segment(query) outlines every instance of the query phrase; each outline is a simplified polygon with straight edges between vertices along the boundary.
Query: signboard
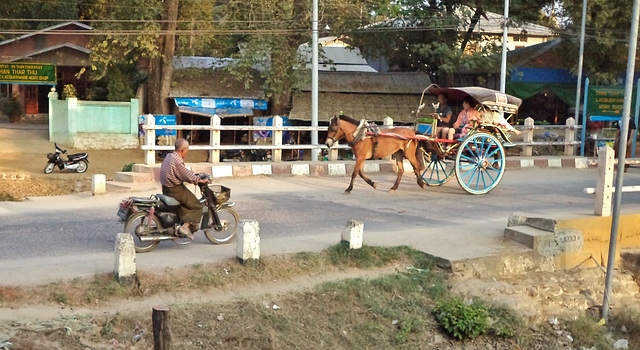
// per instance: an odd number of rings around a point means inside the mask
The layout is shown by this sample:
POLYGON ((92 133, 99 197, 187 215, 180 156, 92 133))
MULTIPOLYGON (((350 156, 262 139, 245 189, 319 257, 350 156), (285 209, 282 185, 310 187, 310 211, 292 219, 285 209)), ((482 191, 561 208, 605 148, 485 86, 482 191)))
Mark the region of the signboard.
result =
MULTIPOLYGON (((592 116, 610 116, 621 117, 624 103, 624 87, 613 87, 591 86, 589 88, 587 103, 587 113, 592 116)), ((632 111, 635 101, 635 91, 632 94, 632 111)))
POLYGON ((48 84, 53 85, 57 84, 56 65, 52 64, 15 63, 14 63, 0 63, 0 83, 31 84, 48 84))
MULTIPOLYGON (((176 115, 154 115, 156 125, 176 125, 176 115)), ((176 136, 178 132, 174 129, 175 130, 167 129, 160 129, 156 130, 156 135, 159 136, 176 136)))
POLYGON ((175 102, 177 106, 198 107, 217 109, 238 108, 245 108, 257 110, 267 110, 267 101, 260 99, 241 99, 215 98, 174 98, 175 102))

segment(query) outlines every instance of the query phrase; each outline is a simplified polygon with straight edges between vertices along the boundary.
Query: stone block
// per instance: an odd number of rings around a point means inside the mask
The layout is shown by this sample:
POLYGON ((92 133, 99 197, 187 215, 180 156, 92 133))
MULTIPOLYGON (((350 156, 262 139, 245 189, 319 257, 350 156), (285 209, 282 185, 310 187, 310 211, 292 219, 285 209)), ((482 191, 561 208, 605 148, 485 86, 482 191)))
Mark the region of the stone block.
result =
POLYGON ((551 167, 563 167, 565 159, 555 158, 551 158, 549 159, 548 160, 548 166, 551 167))
POLYGON ((216 178, 225 177, 232 177, 233 175, 233 167, 230 165, 215 165, 211 167, 211 169, 212 177, 216 178))
POLYGON ((520 161, 515 159, 511 159, 507 158, 506 161, 506 167, 509 168, 519 168, 520 166, 520 161))
POLYGON ((272 170, 272 174, 275 175, 291 175, 291 164, 287 163, 283 164, 275 163, 271 165, 272 170))
POLYGON ((309 175, 310 171, 310 169, 309 164, 291 164, 291 174, 294 175, 309 175))
POLYGON ((106 192, 106 176, 103 174, 96 174, 92 175, 92 195, 101 194, 107 193, 106 192))
POLYGON ((130 283, 136 279, 136 263, 135 248, 133 238, 130 233, 118 233, 116 237, 115 246, 115 259, 114 272, 116 280, 121 283, 130 283))
POLYGON ((327 175, 327 165, 325 164, 311 164, 310 167, 310 173, 314 175, 315 176, 323 176, 327 175))
POLYGON ((233 166, 233 175, 234 177, 247 176, 251 176, 252 174, 252 169, 250 165, 236 165, 238 166, 233 166))
POLYGON ((272 175, 272 168, 271 164, 255 164, 251 166, 253 175, 272 175))
POLYGON ((380 171, 383 172, 387 173, 396 172, 395 167, 395 162, 393 163, 382 163, 380 166, 380 171))
POLYGON ((511 213, 508 218, 508 220, 507 227, 524 225, 526 221, 526 215, 522 214, 515 213, 511 213))
POLYGON ((534 159, 534 164, 536 167, 545 168, 549 166, 549 163, 547 159, 534 159))
MULTIPOLYGON (((378 163, 371 163, 365 162, 364 165, 363 169, 365 173, 378 172, 380 172, 380 164, 378 163)), ((407 161, 404 165, 406 170, 412 169, 412 168, 411 164, 407 161), (407 166, 408 163, 408 168, 407 166)))
POLYGON ((588 167, 588 165, 587 158, 581 157, 577 158, 575 158, 575 167, 579 169, 584 169, 588 167))
POLYGON ((240 221, 240 230, 237 239, 236 257, 244 264, 248 261, 254 261, 259 259, 260 255, 260 248, 259 225, 258 221, 245 220, 240 221))
POLYGON ((331 175, 346 175, 346 169, 345 164, 339 163, 337 164, 328 164, 328 174, 331 175))
POLYGON ((362 221, 350 220, 347 224, 346 228, 342 233, 342 240, 348 243, 350 249, 360 249, 363 244, 363 231, 364 225, 362 221))
POLYGON ((542 230, 550 232, 555 232, 556 228, 557 220, 552 218, 536 217, 526 217, 525 222, 526 225, 542 230))
POLYGON ((562 167, 575 168, 575 161, 572 157, 571 159, 561 159, 561 165, 562 167))
POLYGON ((525 167, 533 167, 534 165, 534 160, 532 159, 521 159, 520 162, 520 167, 524 168, 525 167))

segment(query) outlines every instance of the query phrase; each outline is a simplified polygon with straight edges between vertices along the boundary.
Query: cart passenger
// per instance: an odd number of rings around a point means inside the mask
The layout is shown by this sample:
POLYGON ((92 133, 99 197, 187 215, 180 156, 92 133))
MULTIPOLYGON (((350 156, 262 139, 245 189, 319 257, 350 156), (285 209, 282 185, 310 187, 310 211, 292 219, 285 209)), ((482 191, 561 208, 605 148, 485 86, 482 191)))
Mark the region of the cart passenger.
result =
POLYGON ((454 132, 450 131, 448 135, 447 135, 449 139, 460 138, 465 136, 468 132, 471 127, 471 123, 479 120, 480 116, 479 112, 475 109, 473 101, 470 97, 466 97, 463 101, 462 105, 463 109, 459 114, 456 121, 453 125, 454 132))
POLYGON ((445 93, 440 93, 437 98, 439 105, 435 112, 432 116, 438 120, 437 127, 436 137, 441 138, 446 138, 448 134, 448 130, 453 127, 453 112, 450 106, 447 105, 448 97, 445 93))

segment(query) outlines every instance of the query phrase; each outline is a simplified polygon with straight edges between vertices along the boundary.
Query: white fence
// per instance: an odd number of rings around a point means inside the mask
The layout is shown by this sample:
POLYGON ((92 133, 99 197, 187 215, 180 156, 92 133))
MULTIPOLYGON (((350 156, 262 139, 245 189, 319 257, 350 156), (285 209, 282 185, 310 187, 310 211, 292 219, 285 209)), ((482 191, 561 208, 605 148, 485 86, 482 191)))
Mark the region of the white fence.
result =
MULTIPOLYGON (((155 152, 163 150, 174 150, 173 145, 161 146, 155 144, 156 130, 162 129, 177 130, 205 130, 210 131, 210 140, 209 145, 191 145, 190 150, 209 150, 209 161, 213 163, 220 163, 220 151, 227 150, 272 150, 272 160, 278 162, 282 160, 282 150, 327 149, 324 144, 317 145, 307 144, 282 144, 283 131, 309 132, 314 130, 323 131, 327 130, 326 126, 313 127, 309 126, 284 126, 282 118, 278 116, 273 118, 273 126, 229 125, 221 125, 221 118, 217 116, 212 116, 210 125, 155 125, 155 118, 151 115, 146 115, 144 128, 145 132, 144 144, 141 148, 146 151, 145 162, 149 165, 155 164, 155 152), (272 144, 258 144, 220 145, 220 132, 225 130, 246 131, 262 131, 267 130, 272 132, 272 144)), ((580 141, 575 141, 576 130, 582 127, 576 125, 573 118, 568 119, 566 125, 555 125, 535 126, 532 118, 526 118, 524 126, 516 126, 516 130, 522 130, 523 142, 512 142, 517 146, 523 146, 523 156, 532 156, 534 146, 564 145, 564 155, 574 155, 576 145, 580 145, 580 141), (547 129, 552 130, 561 130, 564 135, 564 140, 556 141, 534 141, 534 133, 547 129)), ((328 150, 328 160, 337 160, 338 154, 338 149, 348 149, 347 145, 337 145, 328 150)), ((384 119, 382 128, 393 127, 393 120, 388 117, 384 119)))

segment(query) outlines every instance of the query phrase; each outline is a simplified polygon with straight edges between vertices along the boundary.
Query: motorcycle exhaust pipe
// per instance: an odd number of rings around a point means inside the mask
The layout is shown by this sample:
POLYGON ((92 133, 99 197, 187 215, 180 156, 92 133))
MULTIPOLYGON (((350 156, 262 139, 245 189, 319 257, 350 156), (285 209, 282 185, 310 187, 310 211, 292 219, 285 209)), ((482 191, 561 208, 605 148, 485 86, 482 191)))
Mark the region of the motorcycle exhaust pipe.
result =
POLYGON ((168 235, 164 236, 145 236, 139 237, 140 241, 154 241, 169 240, 177 238, 179 238, 175 236, 171 236, 168 235))

